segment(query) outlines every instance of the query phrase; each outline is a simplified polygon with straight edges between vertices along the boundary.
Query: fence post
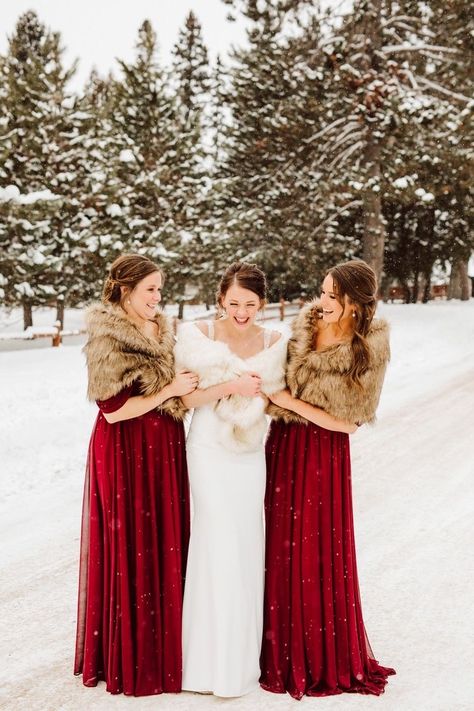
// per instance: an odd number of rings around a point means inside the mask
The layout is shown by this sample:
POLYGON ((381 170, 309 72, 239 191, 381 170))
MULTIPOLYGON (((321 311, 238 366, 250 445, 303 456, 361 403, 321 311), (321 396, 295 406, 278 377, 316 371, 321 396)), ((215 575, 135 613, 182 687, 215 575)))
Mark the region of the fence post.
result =
POLYGON ((56 332, 53 334, 52 339, 52 345, 53 347, 57 347, 61 345, 62 341, 61 332, 61 323, 58 319, 54 325, 56 332))
POLYGON ((279 303, 280 321, 284 321, 285 313, 285 301, 283 297, 281 299, 280 297, 279 303))

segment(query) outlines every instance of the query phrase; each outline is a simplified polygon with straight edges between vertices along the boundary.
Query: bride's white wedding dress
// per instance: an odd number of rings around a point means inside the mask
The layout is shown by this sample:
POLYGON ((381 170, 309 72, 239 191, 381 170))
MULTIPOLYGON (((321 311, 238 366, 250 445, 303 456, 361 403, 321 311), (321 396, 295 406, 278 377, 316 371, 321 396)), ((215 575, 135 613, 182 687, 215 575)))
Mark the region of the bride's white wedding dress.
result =
MULTIPOLYGON (((233 450, 229 436, 228 424, 224 423, 215 402, 195 409, 192 419, 186 445, 193 511, 183 607, 183 690, 210 692, 223 697, 239 696, 257 688, 259 683, 259 661, 262 632, 264 570, 264 533, 263 512, 266 472, 263 441, 264 429, 260 431, 260 441, 248 451, 237 444, 233 450)), ((234 373, 255 370, 263 375, 268 364, 281 388, 286 355, 286 340, 282 337, 270 347, 271 331, 264 331, 264 349, 245 361, 232 353, 226 344, 214 340, 213 327, 211 322, 208 338, 193 324, 188 334, 196 346, 191 349, 188 337, 180 350, 178 333, 177 367, 184 365, 183 353, 193 352, 194 363, 186 361, 186 366, 198 371, 196 360, 200 360, 200 349, 209 366, 213 358, 221 365, 225 359, 234 373)))

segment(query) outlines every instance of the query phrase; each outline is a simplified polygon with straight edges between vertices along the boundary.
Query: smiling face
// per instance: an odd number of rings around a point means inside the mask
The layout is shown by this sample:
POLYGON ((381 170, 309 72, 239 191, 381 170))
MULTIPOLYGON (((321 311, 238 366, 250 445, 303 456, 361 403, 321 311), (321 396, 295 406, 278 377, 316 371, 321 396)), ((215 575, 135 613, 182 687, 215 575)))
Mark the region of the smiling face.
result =
POLYGON ((245 331, 253 325, 259 309, 261 308, 261 301, 258 295, 250 290, 240 287, 235 281, 228 289, 225 295, 221 301, 221 305, 225 310, 229 320, 235 328, 241 331, 245 331))
POLYGON ((125 293, 124 304, 125 309, 130 315, 143 320, 147 320, 152 319, 155 315, 157 307, 161 300, 161 295, 162 277, 160 272, 156 271, 148 275, 139 282, 132 291, 125 293))
POLYGON ((327 323, 337 323, 348 318, 351 318, 352 312, 351 314, 350 304, 347 295, 344 296, 343 305, 338 300, 336 287, 332 276, 329 273, 324 279, 321 290, 321 303, 323 311, 323 321, 327 323))

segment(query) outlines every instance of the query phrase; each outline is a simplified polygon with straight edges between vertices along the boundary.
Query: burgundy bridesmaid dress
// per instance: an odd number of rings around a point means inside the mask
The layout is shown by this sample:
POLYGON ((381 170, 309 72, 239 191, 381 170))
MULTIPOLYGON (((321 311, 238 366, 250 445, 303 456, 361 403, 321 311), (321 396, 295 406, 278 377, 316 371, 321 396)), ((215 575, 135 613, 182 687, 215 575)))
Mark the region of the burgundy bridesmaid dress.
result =
POLYGON ((118 410, 135 392, 133 385, 114 397, 97 403, 100 409, 90 441, 83 508, 75 673, 82 674, 84 686, 96 686, 99 680, 105 680, 107 691, 138 696, 180 691, 182 670, 181 629, 183 582, 189 532, 189 501, 183 424, 155 410, 126 421, 108 424, 103 414, 118 410))
POLYGON ((263 643, 261 657, 261 684, 264 689, 278 693, 288 692, 297 700, 304 696, 323 696, 349 692, 380 695, 383 691, 389 675, 395 673, 393 669, 382 667, 375 660, 366 635, 362 615, 357 573, 353 523, 349 439, 347 434, 328 431, 313 424, 286 423, 273 420, 267 442, 266 542, 266 571, 263 643))

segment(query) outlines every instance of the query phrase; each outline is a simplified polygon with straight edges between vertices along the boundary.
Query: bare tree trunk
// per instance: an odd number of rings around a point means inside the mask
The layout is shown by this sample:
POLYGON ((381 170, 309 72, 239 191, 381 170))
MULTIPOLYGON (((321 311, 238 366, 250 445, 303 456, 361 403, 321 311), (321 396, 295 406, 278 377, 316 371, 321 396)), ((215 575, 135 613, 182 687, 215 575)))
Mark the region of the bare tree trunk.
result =
POLYGON ((431 298, 431 284, 432 266, 431 269, 424 272, 423 277, 424 275, 424 285, 422 299, 422 303, 427 303, 431 298))
MULTIPOLYGON (((380 192, 375 192, 369 188, 364 194, 364 213, 363 258, 375 271, 378 281, 380 282, 383 267, 384 249, 386 233, 384 220, 382 212, 382 205, 380 192)), ((365 152, 365 159, 367 175, 367 179, 376 178, 378 184, 381 174, 380 156, 381 150, 380 145, 373 135, 371 127, 368 128, 368 140, 365 152)))
POLYGON ((471 279, 468 274, 468 260, 466 259, 458 258, 453 260, 452 265, 450 279, 448 289, 448 299, 459 299, 465 301, 471 297, 472 287, 471 279))
POLYGON ((465 301, 470 299, 472 292, 472 283, 470 278, 468 274, 468 261, 467 259, 461 260, 459 270, 460 270, 461 292, 460 300, 465 301))
POLYGON ((404 301, 405 305, 410 303, 411 293, 410 287, 409 287, 407 282, 404 280, 400 280, 400 283, 403 289, 404 293, 404 301))
POLYGON ((22 304, 23 310, 23 316, 24 330, 33 325, 32 306, 31 302, 24 300, 22 304))
POLYGON ((63 330, 64 326, 64 320, 65 304, 64 297, 59 296, 57 300, 56 305, 56 322, 59 321, 60 323, 60 330, 63 330))
MULTIPOLYGON (((386 232, 382 209, 382 203, 380 191, 381 163, 381 144, 374 134, 376 129, 369 121, 367 127, 367 136, 364 154, 365 174, 366 182, 373 178, 374 185, 368 186, 365 192, 363 209, 364 213, 363 257, 366 262, 372 266, 380 283, 383 267, 386 232), (372 187, 379 187, 374 191, 372 187)), ((364 11, 362 33, 365 37, 362 64, 362 71, 378 72, 380 60, 379 54, 382 44, 382 0, 374 0, 366 5, 368 10, 364 11)), ((368 111, 371 102, 370 91, 366 97, 368 111)))
POLYGON ((460 298, 460 276, 458 268, 458 263, 455 259, 451 265, 451 270, 448 288, 448 299, 460 298))
POLYGON ((414 271, 413 280, 413 284, 410 302, 413 303, 417 303, 420 289, 419 280, 420 273, 418 268, 416 267, 414 271))

